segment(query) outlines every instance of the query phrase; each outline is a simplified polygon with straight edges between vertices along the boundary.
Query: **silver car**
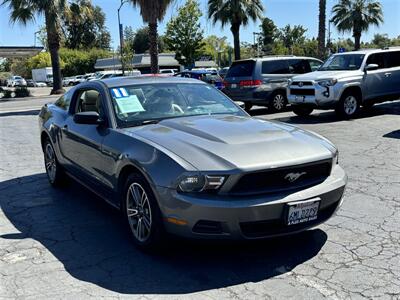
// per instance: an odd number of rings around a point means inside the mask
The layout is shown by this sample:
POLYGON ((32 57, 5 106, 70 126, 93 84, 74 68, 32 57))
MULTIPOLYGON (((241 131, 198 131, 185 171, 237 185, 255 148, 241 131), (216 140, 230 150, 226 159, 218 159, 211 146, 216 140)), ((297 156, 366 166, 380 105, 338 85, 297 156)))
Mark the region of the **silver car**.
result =
POLYGON ((295 233, 317 225, 331 217, 341 204, 347 178, 345 173, 338 163, 338 150, 330 141, 318 135, 287 124, 252 118, 225 95, 213 87, 198 80, 174 77, 149 77, 119 78, 86 82, 74 87, 53 104, 44 105, 39 116, 42 146, 47 175, 50 183, 55 186, 62 184, 66 174, 80 182, 122 211, 135 243, 142 248, 154 247, 168 233, 191 238, 256 239, 295 233))
POLYGON ((369 108, 376 103, 391 100, 396 100, 400 98, 400 47, 382 50, 381 49, 374 49, 335 54, 328 59, 317 71, 307 74, 295 76, 289 82, 287 92, 289 104, 292 104, 294 113, 301 116, 310 115, 314 108, 323 109, 335 109, 338 115, 345 118, 350 118, 356 115, 361 106, 369 108))

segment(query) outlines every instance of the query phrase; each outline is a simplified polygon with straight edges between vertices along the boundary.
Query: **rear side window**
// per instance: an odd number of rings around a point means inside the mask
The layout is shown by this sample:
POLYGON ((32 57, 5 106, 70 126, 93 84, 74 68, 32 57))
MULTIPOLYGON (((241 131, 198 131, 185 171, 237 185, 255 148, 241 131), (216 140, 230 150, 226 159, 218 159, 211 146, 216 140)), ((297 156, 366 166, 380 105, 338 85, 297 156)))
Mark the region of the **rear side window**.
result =
POLYGON ((289 67, 287 60, 272 60, 270 61, 264 61, 262 64, 262 73, 265 74, 290 74, 289 67))
POLYGON ((255 64, 255 61, 249 60, 250 61, 245 61, 233 62, 232 66, 229 69, 228 74, 227 72, 227 77, 237 77, 252 76, 255 64))
POLYGON ((400 51, 392 51, 394 52, 389 52, 385 54, 388 56, 388 66, 389 68, 400 67, 400 51))
POLYGON ((302 74, 311 72, 311 68, 309 63, 305 60, 298 59, 294 60, 288 60, 290 74, 302 74))
POLYGON ((68 110, 70 105, 72 93, 71 92, 67 92, 56 101, 55 104, 57 106, 64 110, 68 110))

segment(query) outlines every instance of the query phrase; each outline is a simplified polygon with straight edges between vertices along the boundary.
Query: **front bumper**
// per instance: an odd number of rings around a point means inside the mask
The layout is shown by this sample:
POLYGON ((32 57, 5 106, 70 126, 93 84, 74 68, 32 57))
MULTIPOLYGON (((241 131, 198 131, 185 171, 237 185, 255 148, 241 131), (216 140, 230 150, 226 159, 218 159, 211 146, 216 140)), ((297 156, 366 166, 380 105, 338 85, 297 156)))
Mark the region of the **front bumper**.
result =
POLYGON ((339 84, 333 86, 327 87, 323 87, 314 82, 312 86, 307 86, 301 87, 292 85, 287 88, 287 96, 288 102, 292 105, 304 105, 311 106, 317 108, 334 108, 338 102, 340 98, 340 93, 339 84), (293 91, 313 91, 313 95, 303 95, 303 93, 295 92, 293 91))
POLYGON ((195 195, 181 194, 170 188, 156 187, 158 202, 165 221, 165 227, 167 232, 184 237, 195 238, 246 239, 257 239, 289 234, 305 230, 324 222, 332 216, 341 204, 343 195, 347 181, 347 176, 342 168, 337 165, 333 169, 331 175, 322 183, 306 189, 289 194, 285 193, 241 197, 210 195, 195 195), (317 198, 321 200, 317 220, 296 225, 287 226, 285 222, 287 203, 311 199, 317 198), (171 219, 183 221, 180 224, 172 223, 166 220, 171 219))

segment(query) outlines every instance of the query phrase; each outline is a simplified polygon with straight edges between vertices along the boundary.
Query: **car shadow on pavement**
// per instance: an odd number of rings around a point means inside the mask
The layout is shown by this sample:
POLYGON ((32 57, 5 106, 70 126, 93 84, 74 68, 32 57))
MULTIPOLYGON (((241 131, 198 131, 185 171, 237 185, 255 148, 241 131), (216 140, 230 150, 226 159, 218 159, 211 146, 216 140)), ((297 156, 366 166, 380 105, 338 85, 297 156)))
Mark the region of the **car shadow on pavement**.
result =
POLYGON ((398 130, 396 130, 388 133, 384 135, 383 136, 383 137, 396 139, 400 139, 400 129, 398 130))
POLYGON ((38 115, 40 111, 41 110, 29 110, 25 111, 21 111, 11 112, 13 111, 7 112, 0 112, 0 117, 18 116, 27 116, 38 115))
MULTIPOLYGON (((188 241, 175 238, 169 240, 168 246, 157 254, 146 254, 135 248, 117 210, 113 209, 93 194, 73 181, 61 189, 53 189, 49 185, 45 174, 36 174, 6 181, 0 183, 1 198, 0 202, 1 208, 8 219, 20 233, 3 233, 0 238, 14 240, 33 239, 39 242, 61 262, 68 273, 76 279, 91 283, 112 291, 127 294, 181 294, 226 287, 249 282, 257 282, 286 273, 317 255, 327 240, 327 234, 319 229, 311 230, 292 236, 256 242, 232 242, 188 241)), ((46 263, 45 257, 38 260, 46 263)), ((31 271, 39 267, 34 264, 31 271)))
MULTIPOLYGON (((268 115, 268 119, 271 119, 294 124, 310 124, 331 123, 338 122, 343 120, 339 118, 333 110, 325 111, 318 110, 313 112, 310 116, 305 117, 301 117, 297 116, 292 112, 293 116, 287 116, 283 117, 278 114, 272 115, 274 114, 268 115)), ((350 121, 360 119, 368 118, 383 115, 400 115, 400 101, 396 101, 394 102, 387 102, 375 105, 369 109, 365 109, 361 108, 359 114, 353 119, 348 120, 350 121)), ((251 111, 252 116, 264 115, 265 113, 264 109, 259 109, 260 113, 258 110, 251 111)))

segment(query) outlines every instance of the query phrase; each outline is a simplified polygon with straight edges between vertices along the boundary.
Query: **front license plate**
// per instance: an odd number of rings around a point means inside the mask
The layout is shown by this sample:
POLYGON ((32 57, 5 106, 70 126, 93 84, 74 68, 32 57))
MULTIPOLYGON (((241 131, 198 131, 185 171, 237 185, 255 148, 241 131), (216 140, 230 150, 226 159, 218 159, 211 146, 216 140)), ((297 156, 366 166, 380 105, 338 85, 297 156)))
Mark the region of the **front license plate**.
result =
POLYGON ((297 102, 304 102, 305 98, 305 96, 296 96, 295 99, 297 102))
POLYGON ((319 204, 320 206, 320 200, 310 200, 308 201, 303 201, 288 203, 287 225, 293 225, 311 221, 316 220, 318 216, 319 204))

